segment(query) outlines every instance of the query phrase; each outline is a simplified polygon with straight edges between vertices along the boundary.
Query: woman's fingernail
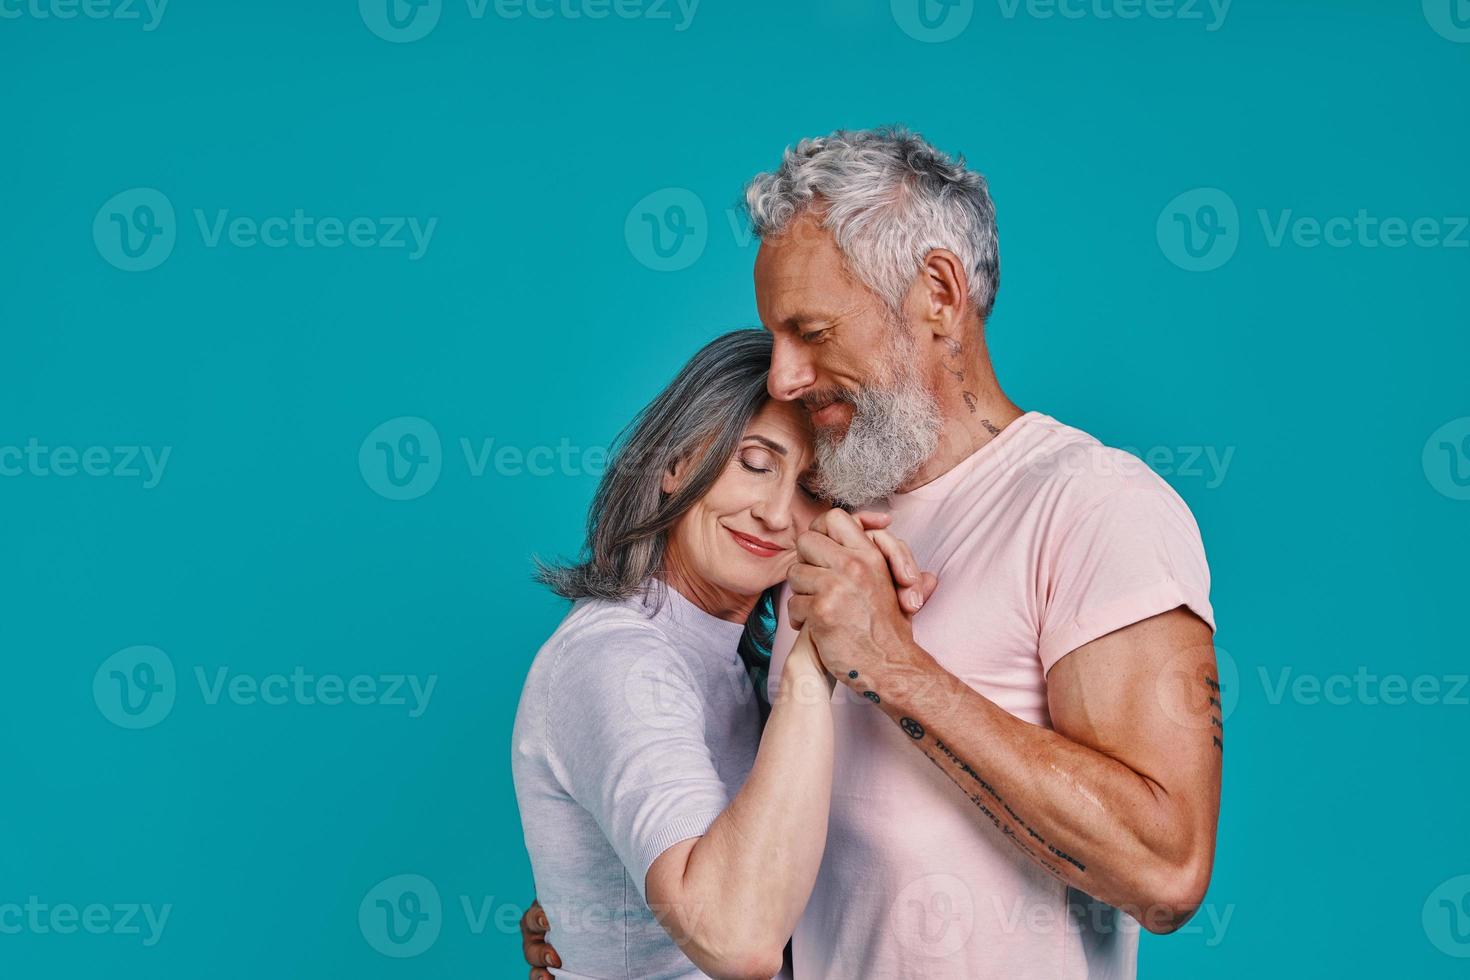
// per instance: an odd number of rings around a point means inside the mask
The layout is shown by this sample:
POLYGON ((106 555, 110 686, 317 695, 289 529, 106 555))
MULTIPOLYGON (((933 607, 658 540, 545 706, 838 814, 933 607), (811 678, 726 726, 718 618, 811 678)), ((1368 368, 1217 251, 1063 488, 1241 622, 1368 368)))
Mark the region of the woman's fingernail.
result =
POLYGON ((921 593, 915 589, 910 589, 909 593, 912 602, 916 610, 923 607, 924 599, 921 593))
POLYGON ((548 965, 554 968, 560 968, 562 964, 561 963, 558 956, 554 951, 548 954, 547 959, 548 965))

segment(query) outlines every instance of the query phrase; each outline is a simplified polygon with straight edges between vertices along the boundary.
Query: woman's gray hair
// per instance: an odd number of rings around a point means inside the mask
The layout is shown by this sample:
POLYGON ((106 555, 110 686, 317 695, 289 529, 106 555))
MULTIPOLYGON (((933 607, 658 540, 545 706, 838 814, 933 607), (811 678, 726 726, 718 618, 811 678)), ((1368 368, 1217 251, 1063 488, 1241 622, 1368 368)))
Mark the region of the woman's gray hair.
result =
POLYGON ((639 594, 650 577, 662 571, 668 530, 688 509, 708 492, 736 451, 749 422, 768 398, 766 386, 772 347, 771 336, 763 330, 747 329, 723 334, 696 353, 671 382, 619 435, 614 453, 589 509, 583 555, 579 562, 561 565, 537 563, 536 579, 563 597, 620 600, 639 594), (662 491, 662 477, 683 459, 689 464, 678 491, 668 495, 662 491))
POLYGON ((754 233, 763 240, 780 234, 792 221, 809 210, 832 235, 852 274, 881 298, 897 314, 925 256, 934 248, 946 248, 958 256, 969 275, 969 298, 983 320, 990 315, 999 283, 999 262, 995 210, 983 175, 966 168, 963 157, 951 158, 903 127, 837 132, 825 137, 804 139, 786 151, 776 172, 758 174, 746 187, 745 198, 754 233))

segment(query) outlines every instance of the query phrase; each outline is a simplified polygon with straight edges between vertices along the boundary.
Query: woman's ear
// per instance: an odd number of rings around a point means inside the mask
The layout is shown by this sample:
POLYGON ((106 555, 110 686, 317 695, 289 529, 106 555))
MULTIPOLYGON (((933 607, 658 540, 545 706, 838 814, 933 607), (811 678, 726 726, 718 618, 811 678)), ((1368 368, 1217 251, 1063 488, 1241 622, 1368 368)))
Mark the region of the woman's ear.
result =
POLYGON ((661 481, 661 489, 664 494, 671 495, 677 491, 682 483, 687 469, 687 458, 679 458, 666 469, 661 481))

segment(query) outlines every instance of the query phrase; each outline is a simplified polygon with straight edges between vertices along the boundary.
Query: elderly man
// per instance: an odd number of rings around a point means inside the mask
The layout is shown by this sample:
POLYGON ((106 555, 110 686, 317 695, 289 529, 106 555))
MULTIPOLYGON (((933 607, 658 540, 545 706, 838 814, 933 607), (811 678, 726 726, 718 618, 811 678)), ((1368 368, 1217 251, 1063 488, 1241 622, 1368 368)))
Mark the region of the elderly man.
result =
MULTIPOLYGON (((1061 980, 1134 976, 1139 925, 1159 934, 1179 928, 1204 899, 1213 863, 1223 744, 1208 571, 1196 524, 1178 495, 1137 460, 1043 414, 1022 411, 1001 391, 984 342, 1000 269, 993 206, 982 176, 904 130, 878 130, 804 140, 747 187, 747 207, 760 240, 754 281, 761 320, 774 337, 769 393, 807 408, 816 433, 820 475, 832 500, 889 513, 892 532, 909 543, 918 565, 895 573, 916 605, 929 589, 918 568, 937 572, 940 585, 913 618, 899 606, 885 558, 850 513, 830 510, 800 539, 770 673, 774 685, 798 627, 808 625, 825 665, 841 682, 834 696, 836 758, 827 847, 813 894, 791 941, 795 978, 983 977, 1061 980)), ((528 959, 547 955, 532 939, 528 959)))

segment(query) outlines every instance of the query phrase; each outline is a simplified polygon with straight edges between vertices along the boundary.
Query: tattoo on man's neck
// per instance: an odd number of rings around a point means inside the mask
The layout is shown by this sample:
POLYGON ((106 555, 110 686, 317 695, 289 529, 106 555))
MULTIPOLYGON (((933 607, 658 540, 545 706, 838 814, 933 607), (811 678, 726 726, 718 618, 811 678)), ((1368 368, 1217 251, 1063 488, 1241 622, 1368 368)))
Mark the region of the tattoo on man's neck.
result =
POLYGON ((977 405, 976 396, 970 392, 966 391, 962 392, 963 398, 971 414, 975 414, 977 410, 977 405))
POLYGON ((948 356, 960 359, 960 367, 956 368, 944 365, 944 369, 958 381, 963 382, 965 378, 963 367, 963 354, 962 345, 957 341, 951 338, 944 338, 943 342, 948 352, 948 356))
MULTIPOLYGON (((1001 429, 997 427, 988 419, 982 419, 981 422, 987 431, 993 436, 997 436, 1001 433, 1001 429)), ((972 413, 974 410, 972 406, 972 413)))

